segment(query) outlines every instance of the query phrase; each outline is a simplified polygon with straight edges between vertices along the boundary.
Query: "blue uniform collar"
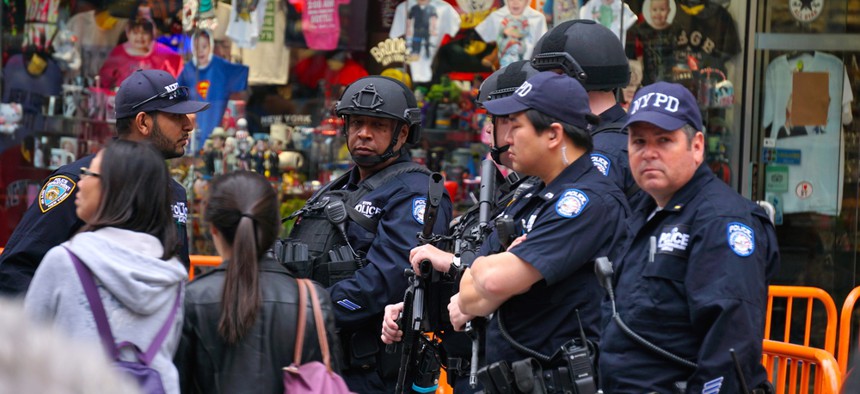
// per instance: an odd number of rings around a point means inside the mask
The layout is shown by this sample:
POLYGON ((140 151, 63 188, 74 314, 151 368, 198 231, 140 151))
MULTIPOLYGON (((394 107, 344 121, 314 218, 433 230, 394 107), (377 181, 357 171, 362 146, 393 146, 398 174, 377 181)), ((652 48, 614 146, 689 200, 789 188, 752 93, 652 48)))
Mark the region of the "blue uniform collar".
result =
POLYGON ((561 192, 568 188, 571 183, 576 182, 587 173, 591 171, 596 171, 590 157, 590 153, 586 153, 571 164, 566 167, 552 182, 541 189, 538 196, 545 201, 551 200, 561 192))
MULTIPOLYGON (((675 193, 672 198, 662 211, 675 212, 679 212, 694 198, 695 198, 706 184, 716 179, 715 175, 705 163, 702 163, 697 169, 690 181, 675 193)), ((656 208, 656 202, 649 196, 636 208, 641 214, 642 210, 648 214, 656 208)))
MULTIPOLYGON (((357 189, 361 181, 358 165, 354 165, 351 170, 347 184, 344 187, 344 189, 352 190, 357 189)), ((390 162, 389 166, 397 163, 411 161, 411 157, 408 152, 402 152, 399 157, 391 163, 390 162)))
POLYGON ((618 104, 616 104, 611 107, 597 116, 600 118, 600 125, 616 122, 626 118, 628 113, 618 104))

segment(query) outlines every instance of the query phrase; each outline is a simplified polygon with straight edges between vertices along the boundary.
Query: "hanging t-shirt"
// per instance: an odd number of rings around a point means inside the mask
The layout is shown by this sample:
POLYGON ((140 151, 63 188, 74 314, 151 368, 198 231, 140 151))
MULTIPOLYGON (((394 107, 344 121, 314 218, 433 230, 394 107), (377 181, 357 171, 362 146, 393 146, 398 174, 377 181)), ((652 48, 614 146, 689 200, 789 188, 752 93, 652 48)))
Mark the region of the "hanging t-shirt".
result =
POLYGON ((266 20, 266 13, 267 8, 274 5, 275 1, 263 0, 257 0, 256 8, 251 9, 253 1, 247 0, 238 0, 231 10, 230 21, 226 33, 233 43, 235 45, 242 48, 254 48, 261 37, 264 24, 271 24, 271 20, 266 20))
POLYGON ((305 4, 302 14, 302 28, 305 40, 308 48, 318 50, 332 50, 337 48, 338 41, 340 34, 340 21, 338 8, 342 4, 348 4, 351 0, 290 0, 292 4, 301 3, 305 4))
POLYGON ((762 125, 771 129, 766 138, 779 149, 800 150, 800 165, 788 165, 788 191, 781 196, 768 193, 768 201, 774 201, 774 197, 782 201, 781 213, 813 212, 834 216, 839 214, 842 200, 843 170, 842 124, 850 121, 850 111, 843 111, 853 100, 853 94, 844 65, 838 57, 822 52, 816 52, 812 55, 805 54, 790 60, 784 55, 776 58, 769 64, 765 76, 765 97, 762 125), (814 126, 794 126, 790 120, 793 75, 797 69, 798 62, 802 63, 803 72, 825 72, 828 76, 827 93, 829 97, 825 124, 814 126), (849 118, 843 117, 844 112, 849 118))
POLYGON ((552 15, 552 26, 556 26, 568 20, 577 19, 579 16, 579 0, 547 0, 544 4, 542 8, 543 13, 547 15, 552 15))
POLYGON ((689 67, 690 63, 694 61, 699 70, 711 66, 726 71, 725 62, 742 51, 735 21, 726 9, 717 5, 709 4, 696 14, 690 14, 688 9, 682 6, 673 22, 673 26, 677 26, 676 49, 675 55, 677 65, 681 67, 689 67))
POLYGON ((533 49, 538 39, 548 31, 546 20, 543 14, 536 10, 530 7, 526 7, 520 16, 512 16, 507 6, 503 6, 489 15, 485 20, 475 27, 475 30, 485 42, 496 42, 499 47, 499 56, 500 60, 505 59, 503 50, 508 50, 508 59, 512 59, 517 45, 524 44, 524 48, 517 56, 517 60, 530 59, 532 55, 533 49), (504 39, 500 40, 500 37, 504 37, 503 33, 505 28, 504 24, 518 24, 523 22, 527 25, 522 33, 521 43, 518 43, 504 39), (526 17, 524 22, 518 18, 522 16, 526 17))
POLYGON ((622 40, 623 45, 626 39, 627 31, 638 19, 627 4, 620 0, 610 0, 609 4, 604 0, 589 0, 580 10, 580 19, 586 19, 593 20, 606 27, 622 40))
POLYGON ((210 62, 205 68, 199 69, 191 62, 187 63, 177 80, 180 86, 189 86, 192 100, 198 100, 210 102, 209 108, 196 114, 198 146, 203 146, 203 143, 215 127, 219 125, 230 97, 232 93, 244 91, 247 87, 249 70, 247 66, 231 63, 217 56, 213 56, 210 62))
POLYGON ((117 44, 124 30, 128 20, 104 15, 106 28, 101 27, 97 21, 95 10, 78 13, 70 18, 67 25, 78 39, 82 57, 81 75, 85 77, 92 77, 96 76, 110 53, 117 44))
POLYGON ((21 104, 24 112, 29 113, 41 113, 50 96, 59 96, 62 91, 62 72, 54 60, 46 57, 41 57, 48 63, 41 75, 31 75, 27 70, 27 63, 21 53, 11 57, 7 62, 3 70, 3 102, 13 102, 21 104))
POLYGON ((284 32, 286 28, 286 14, 283 2, 269 1, 261 1, 256 10, 263 12, 261 20, 263 21, 256 44, 253 48, 241 47, 234 42, 232 49, 232 59, 239 59, 241 63, 249 67, 248 82, 252 85, 283 85, 287 83, 290 60, 289 55, 289 50, 284 44, 284 32))
POLYGON ((154 41, 152 50, 148 56, 135 56, 128 54, 124 45, 118 45, 113 49, 103 65, 99 73, 101 80, 101 87, 109 89, 118 88, 122 81, 138 69, 158 69, 166 71, 175 77, 181 72, 183 64, 183 58, 167 46, 154 41))
POLYGON ((629 58, 636 58, 635 48, 641 48, 643 70, 642 85, 647 85, 659 81, 673 81, 673 68, 676 64, 675 53, 675 42, 678 35, 677 27, 671 26, 661 30, 657 30, 645 23, 641 23, 631 28, 628 37, 636 41, 625 47, 629 58))
POLYGON ((459 31, 460 23, 460 18, 455 8, 443 0, 429 0, 426 5, 421 5, 415 0, 407 0, 397 6, 389 37, 394 38, 411 34, 407 39, 407 48, 409 52, 409 62, 412 80, 416 82, 430 82, 432 78, 432 63, 439 49, 442 39, 445 35, 454 36, 459 31), (407 32, 407 24, 412 26, 407 32))

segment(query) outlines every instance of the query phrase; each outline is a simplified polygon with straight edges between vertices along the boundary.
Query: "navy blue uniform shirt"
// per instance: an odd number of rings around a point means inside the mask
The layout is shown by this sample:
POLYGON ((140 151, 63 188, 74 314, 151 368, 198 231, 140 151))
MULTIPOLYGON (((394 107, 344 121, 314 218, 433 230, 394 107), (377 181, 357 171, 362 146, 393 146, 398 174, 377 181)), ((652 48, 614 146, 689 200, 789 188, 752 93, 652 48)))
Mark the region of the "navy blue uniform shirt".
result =
POLYGON ((608 315, 611 310, 604 304, 604 321, 608 321, 602 335, 599 372, 604 392, 615 393, 672 392, 674 381, 688 381, 688 393, 712 392, 735 393, 741 392, 729 350, 733 348, 738 356, 747 383, 751 388, 767 380, 761 361, 768 280, 777 270, 779 257, 774 228, 763 210, 716 178, 706 165, 701 165, 691 180, 676 193, 665 207, 655 213, 656 205, 650 197, 640 205, 629 222, 628 232, 632 238, 623 257, 615 262, 615 292, 618 311, 623 321, 636 333, 655 344, 698 365, 696 370, 686 369, 663 358, 630 339, 608 315))
MULTIPOLYGON (((84 224, 76 215, 75 197, 77 193, 81 167, 89 167, 95 155, 88 155, 76 161, 55 170, 44 183, 36 200, 27 210, 11 236, 0 258, 0 294, 23 295, 27 290, 37 267, 48 250, 71 238, 84 224)), ((187 201, 185 189, 173 180, 170 185, 172 196, 171 207, 173 216, 176 223, 181 248, 178 252, 180 259, 188 266, 188 247, 186 226, 187 218, 187 201)))
POLYGON ((551 355, 570 339, 579 337, 579 328, 576 322, 577 308, 587 336, 594 341, 599 337, 600 301, 604 293, 593 273, 593 262, 597 257, 609 255, 624 233, 624 223, 629 211, 624 195, 609 179, 598 172, 586 154, 564 169, 549 185, 537 185, 504 213, 516 219, 517 229, 529 235, 524 242, 512 248, 510 252, 535 267, 544 276, 525 293, 512 297, 503 304, 487 327, 487 364, 501 360, 514 361, 529 357, 514 349, 501 335, 497 321, 501 312, 505 327, 512 337, 522 344, 547 356, 551 355))
MULTIPOLYGON (((354 249, 366 252, 366 266, 357 270, 352 278, 342 280, 329 287, 332 300, 335 304, 335 314, 337 325, 342 330, 351 331, 369 325, 378 332, 382 322, 382 314, 386 305, 402 301, 408 283, 404 275, 404 270, 410 268, 409 251, 419 244, 417 236, 423 228, 423 216, 429 184, 429 176, 420 172, 407 172, 393 177, 360 199, 353 208, 371 218, 379 219, 375 234, 350 221, 347 222, 347 236, 354 249)), ((440 203, 433 234, 445 234, 452 215, 452 204, 446 193, 440 203)), ((358 168, 353 168, 346 189, 356 189, 359 182, 358 168)), ((409 156, 401 156, 396 162, 409 161, 409 156)))

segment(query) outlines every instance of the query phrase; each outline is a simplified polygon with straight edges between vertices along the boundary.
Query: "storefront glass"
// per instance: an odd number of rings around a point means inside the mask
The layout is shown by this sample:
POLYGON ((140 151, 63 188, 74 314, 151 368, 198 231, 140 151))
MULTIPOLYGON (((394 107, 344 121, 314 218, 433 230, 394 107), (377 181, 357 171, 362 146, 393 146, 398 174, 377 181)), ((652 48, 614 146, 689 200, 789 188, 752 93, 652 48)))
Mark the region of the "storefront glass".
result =
POLYGON ((750 183, 743 185, 745 196, 773 203, 782 262, 775 284, 815 286, 825 289, 839 304, 857 284, 858 204, 860 193, 860 130, 854 120, 859 109, 855 97, 860 86, 860 68, 856 58, 860 49, 860 2, 851 0, 833 1, 760 1, 750 4, 750 24, 753 32, 746 40, 752 49, 748 57, 745 78, 750 81, 744 96, 744 128, 751 131, 748 154, 750 183))

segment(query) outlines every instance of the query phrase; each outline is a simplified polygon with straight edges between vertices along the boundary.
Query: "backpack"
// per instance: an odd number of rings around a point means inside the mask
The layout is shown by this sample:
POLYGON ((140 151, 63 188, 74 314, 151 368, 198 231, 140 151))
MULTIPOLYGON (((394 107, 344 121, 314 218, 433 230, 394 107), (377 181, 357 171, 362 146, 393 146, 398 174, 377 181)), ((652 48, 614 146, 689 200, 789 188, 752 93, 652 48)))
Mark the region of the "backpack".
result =
POLYGON ((298 314, 294 356, 294 362, 289 366, 283 368, 284 394, 332 394, 351 393, 343 379, 331 369, 331 358, 322 311, 314 284, 309 279, 297 279, 299 298, 298 314), (310 293, 313 317, 323 362, 313 361, 302 364, 301 359, 307 325, 307 296, 306 291, 310 293))
POLYGON ((287 220, 300 216, 290 234, 289 238, 276 241, 273 250, 275 257, 298 277, 312 279, 326 287, 353 276, 355 271, 364 267, 364 251, 354 249, 347 238, 346 229, 347 224, 359 226, 372 234, 376 233, 379 218, 369 218, 354 208, 356 203, 364 196, 398 175, 411 172, 431 173, 425 167, 413 162, 401 162, 390 165, 360 183, 355 191, 341 190, 349 181, 349 172, 331 182, 314 194, 301 209, 290 215, 287 220))
POLYGON ((121 374, 125 375, 137 383, 143 393, 150 394, 166 394, 159 372, 150 366, 159 349, 166 338, 176 318, 181 298, 182 285, 178 286, 176 299, 166 322, 161 328, 146 351, 142 352, 135 344, 125 341, 117 344, 112 333, 106 314, 91 271, 71 250, 66 249, 72 260, 84 290, 94 317, 101 340, 110 357, 114 362, 115 369, 119 370, 121 374), (119 358, 119 350, 127 346, 132 347, 136 356, 137 361, 124 361, 119 358))

